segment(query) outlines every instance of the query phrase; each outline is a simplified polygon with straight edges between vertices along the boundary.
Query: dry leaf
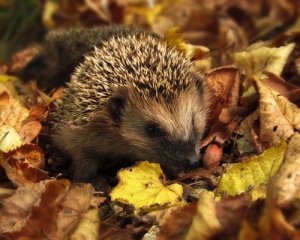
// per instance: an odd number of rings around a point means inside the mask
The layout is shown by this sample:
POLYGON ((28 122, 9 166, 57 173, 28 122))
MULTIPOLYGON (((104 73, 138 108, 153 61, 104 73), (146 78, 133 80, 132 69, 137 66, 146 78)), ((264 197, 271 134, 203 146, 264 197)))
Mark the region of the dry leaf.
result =
POLYGON ((20 136, 23 142, 25 143, 29 143, 33 141, 38 135, 40 132, 42 128, 42 126, 40 122, 36 121, 32 121, 23 125, 21 129, 20 130, 20 136))
POLYGON ((47 182, 43 182, 33 185, 28 185, 24 187, 20 187, 13 195, 1 201, 0 228, 0 234, 11 233, 22 230, 21 229, 25 226, 27 221, 30 216, 31 211, 34 206, 38 206, 40 204, 41 196, 45 190, 45 185, 46 187, 47 182))
POLYGON ((285 151, 287 143, 283 142, 279 144, 264 151, 261 155, 252 157, 244 162, 240 163, 231 164, 226 171, 222 176, 221 180, 217 189, 217 192, 233 196, 249 191, 269 181, 270 177, 274 175, 277 171, 283 159, 283 155, 285 151))
POLYGON ((98 210, 99 209, 95 208, 90 210, 83 214, 77 228, 76 228, 75 232, 71 235, 69 239, 72 240, 80 240, 84 239, 85 240, 97 240, 98 238, 99 231, 100 221, 98 214, 98 210))
POLYGON ((110 194, 113 201, 117 201, 128 204, 132 204, 137 211, 142 210, 148 210, 152 208, 163 208, 185 203, 182 197, 183 191, 182 186, 178 184, 166 185, 164 181, 165 177, 161 169, 159 164, 144 161, 131 168, 118 171, 119 180, 120 178, 118 185, 114 188, 110 194))
POLYGON ((20 136, 14 128, 10 126, 4 125, 3 124, 0 128, 0 151, 7 153, 19 147, 23 144, 23 142, 20 136))
POLYGON ((259 80, 255 80, 258 90, 260 98, 259 101, 260 128, 260 138, 270 146, 272 146, 282 141, 287 139, 294 134, 294 129, 300 130, 300 109, 295 105, 290 102, 284 97, 279 95, 278 93, 266 86, 259 80))
POLYGON ((295 200, 296 196, 300 191, 300 150, 299 146, 300 142, 300 134, 296 133, 292 138, 289 143, 284 157, 284 161, 280 167, 278 171, 272 178, 269 184, 268 189, 268 197, 275 203, 279 206, 286 206, 295 200))
MULTIPOLYGON (((34 200, 30 200, 30 208, 28 208, 24 211, 22 213, 23 218, 19 218, 17 222, 15 220, 13 223, 14 229, 7 230, 2 234, 8 239, 20 239, 21 237, 29 239, 41 239, 46 238, 50 239, 57 230, 57 212, 61 209, 60 202, 64 197, 71 183, 67 180, 49 180, 32 186, 34 189, 40 186, 37 193, 29 192, 33 195, 34 193, 34 200)), ((10 210, 5 216, 8 218, 14 212, 10 210)), ((8 207, 12 200, 7 202, 5 209, 9 209, 8 207)), ((28 185, 24 188, 28 191, 28 185)), ((23 199, 18 201, 24 200, 21 193, 20 196, 23 199)))
POLYGON ((192 60, 194 62, 194 66, 199 72, 206 73, 211 69, 211 64, 212 66, 211 60, 210 51, 207 47, 188 44, 185 42, 181 34, 180 35, 180 31, 179 27, 174 27, 169 29, 165 35, 165 39, 168 45, 174 47, 179 51, 183 53, 187 58, 192 60))
MULTIPOLYGON (((28 116, 29 115, 29 111, 22 105, 21 100, 17 98, 17 95, 14 99, 13 94, 16 94, 9 91, 6 91, 9 96, 9 102, 6 104, 0 104, 0 126, 2 125, 6 125, 10 126, 14 128, 18 131, 20 130, 23 122, 28 116)), ((2 92, 0 88, 0 93, 3 93, 8 88, 4 87, 2 92)), ((7 98, 5 98, 4 102, 7 102, 7 98)))
POLYGON ((184 239, 193 221, 193 218, 197 209, 197 205, 195 202, 190 204, 178 208, 178 209, 171 213, 171 215, 166 219, 165 223, 161 226, 160 231, 157 236, 157 240, 168 240, 170 239, 175 240, 179 240, 184 239))
POLYGON ((29 184, 33 184, 44 180, 49 178, 48 173, 42 170, 44 166, 44 155, 42 151, 38 146, 29 144, 25 144, 19 148, 6 154, 3 154, 0 162, 2 167, 4 168, 9 179, 13 182, 19 186, 23 186, 29 184))
POLYGON ((197 206, 197 210, 193 219, 193 221, 185 238, 185 239, 190 240, 204 240, 209 239, 215 234, 221 230, 221 225, 219 221, 217 216, 215 202, 213 197, 210 193, 203 191, 200 195, 197 206))
POLYGON ((63 207, 62 211, 60 211, 59 216, 57 223, 58 226, 56 238, 61 238, 65 237, 73 233, 78 227, 79 222, 83 219, 85 214, 91 209, 91 202, 93 198, 94 190, 93 186, 90 184, 85 184, 83 185, 76 185, 71 187, 67 193, 62 205, 63 207))

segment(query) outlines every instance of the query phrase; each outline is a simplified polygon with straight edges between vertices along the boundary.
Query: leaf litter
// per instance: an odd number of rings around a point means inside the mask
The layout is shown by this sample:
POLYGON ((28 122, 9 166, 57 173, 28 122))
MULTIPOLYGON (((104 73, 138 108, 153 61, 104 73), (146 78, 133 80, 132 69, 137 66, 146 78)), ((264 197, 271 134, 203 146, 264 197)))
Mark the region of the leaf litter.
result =
MULTIPOLYGON (((10 62, 0 62, 0 237, 6 239, 181 239, 294 239, 300 238, 299 201, 299 132, 300 117, 299 104, 300 94, 299 48, 299 3, 295 1, 249 1, 168 0, 150 1, 123 0, 111 1, 76 1, 64 0, 59 2, 48 0, 43 2, 42 20, 45 28, 64 27, 76 24, 85 27, 113 22, 139 26, 163 35, 169 45, 175 48, 193 61, 193 66, 210 89, 212 101, 208 129, 200 146, 204 168, 195 169, 171 181, 167 179, 158 164, 150 163, 151 159, 144 159, 135 166, 119 170, 117 180, 114 175, 101 181, 104 191, 96 191, 91 184, 76 184, 67 179, 69 174, 64 165, 60 166, 52 155, 49 139, 48 123, 55 101, 60 101, 63 89, 59 88, 49 96, 31 83, 21 87, 15 73, 40 51, 38 46, 29 47, 16 53, 10 62)), ((10 4, 3 4, 4 9, 10 4)))

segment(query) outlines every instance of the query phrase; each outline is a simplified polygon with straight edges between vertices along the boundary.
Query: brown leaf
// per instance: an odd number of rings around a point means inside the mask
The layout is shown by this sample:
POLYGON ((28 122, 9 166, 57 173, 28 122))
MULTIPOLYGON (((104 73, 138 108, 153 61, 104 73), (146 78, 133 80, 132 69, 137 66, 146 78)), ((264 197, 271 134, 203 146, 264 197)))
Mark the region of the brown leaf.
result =
POLYGON ((57 212, 61 209, 60 202, 64 197, 71 183, 67 180, 51 180, 45 182, 45 189, 41 196, 37 199, 37 203, 31 208, 30 214, 27 220, 25 225, 18 231, 13 231, 8 234, 4 234, 10 239, 17 239, 21 237, 26 237, 29 239, 41 239, 46 237, 50 238, 52 234, 56 231, 57 227, 56 223, 57 221, 57 212))
POLYGON ((56 233, 56 237, 61 239, 66 237, 73 233, 76 229, 84 214, 91 209, 96 209, 90 205, 93 199, 94 189, 91 184, 85 184, 83 185, 76 185, 71 187, 68 192, 62 204, 63 209, 59 213, 57 223, 58 228, 56 233))
POLYGON ((286 81, 282 78, 270 72, 265 72, 265 74, 269 77, 265 79, 264 79, 263 83, 276 91, 281 95, 282 95, 287 98, 291 101, 296 101, 300 99, 300 87, 297 86, 286 81))
POLYGON ((14 128, 18 131, 20 130, 23 122, 28 116, 29 114, 28 110, 24 107, 20 99, 15 99, 11 93, 12 92, 4 91, 2 93, 0 89, 1 96, 0 111, 0 125, 8 125, 14 128))
POLYGON ((30 213, 33 207, 39 205, 41 196, 45 190, 45 186, 48 183, 44 181, 37 184, 24 186, 19 188, 13 195, 1 201, 0 228, 0 233, 3 234, 16 232, 21 230, 25 226, 27 221, 30 216, 30 213))
POLYGON ((48 116, 48 110, 47 106, 39 104, 37 104, 30 108, 29 115, 29 119, 32 121, 41 121, 45 120, 48 116))
POLYGON ((168 240, 170 239, 175 240, 179 240, 184 239, 188 231, 189 226, 192 224, 193 218, 194 215, 197 208, 197 207, 196 203, 192 203, 184 206, 174 211, 166 221, 166 223, 161 227, 160 231, 157 236, 157 240, 168 240))
POLYGON ((238 69, 233 67, 223 67, 215 69, 213 71, 208 74, 207 75, 205 79, 207 84, 213 91, 214 96, 216 96, 224 105, 225 106, 237 106, 237 105, 239 98, 240 78, 238 69))
POLYGON ((300 109, 295 105, 288 101, 285 97, 281 96, 275 91, 264 85, 260 80, 256 80, 258 91, 260 96, 259 103, 260 125, 260 137, 269 147, 289 138, 294 133, 294 129, 300 129, 300 109))
POLYGON ((13 151, 3 155, 2 161, 0 161, 1 165, 5 170, 7 175, 10 180, 19 186, 23 186, 29 184, 33 184, 44 180, 49 178, 47 173, 40 168, 44 168, 44 157, 43 153, 39 147, 35 145, 27 144, 13 151))
POLYGON ((27 65, 33 58, 39 54, 40 50, 41 49, 37 46, 33 46, 24 49, 18 52, 14 55, 12 57, 12 61, 10 69, 11 74, 12 73, 16 73, 27 65))

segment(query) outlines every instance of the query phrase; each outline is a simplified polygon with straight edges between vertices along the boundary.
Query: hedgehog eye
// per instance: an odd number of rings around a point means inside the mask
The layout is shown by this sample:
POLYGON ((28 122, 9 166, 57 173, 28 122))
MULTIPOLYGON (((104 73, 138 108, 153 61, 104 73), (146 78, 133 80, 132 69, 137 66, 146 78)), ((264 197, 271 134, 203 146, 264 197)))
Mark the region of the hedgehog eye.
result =
POLYGON ((155 123, 151 123, 147 125, 146 126, 145 131, 148 136, 153 137, 162 137, 164 134, 163 130, 155 123))

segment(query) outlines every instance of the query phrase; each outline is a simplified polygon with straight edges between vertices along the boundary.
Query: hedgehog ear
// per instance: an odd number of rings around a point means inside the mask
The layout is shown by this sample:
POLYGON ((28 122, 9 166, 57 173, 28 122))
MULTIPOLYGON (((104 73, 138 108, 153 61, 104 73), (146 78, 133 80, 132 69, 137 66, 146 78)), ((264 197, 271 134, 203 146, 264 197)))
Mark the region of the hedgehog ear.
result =
POLYGON ((120 123, 123 110, 125 106, 128 93, 127 89, 123 86, 113 89, 113 91, 112 95, 109 99, 108 104, 108 110, 112 118, 116 123, 120 123))

